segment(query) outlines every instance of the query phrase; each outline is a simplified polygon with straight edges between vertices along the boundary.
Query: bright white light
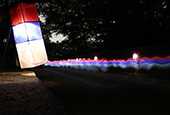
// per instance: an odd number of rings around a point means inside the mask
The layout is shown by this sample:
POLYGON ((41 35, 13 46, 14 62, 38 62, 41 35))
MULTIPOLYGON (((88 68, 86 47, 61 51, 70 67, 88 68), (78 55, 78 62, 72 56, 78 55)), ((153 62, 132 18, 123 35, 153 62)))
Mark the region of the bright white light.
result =
POLYGON ((76 62, 77 61, 80 59, 76 58, 76 62))
POLYGON ((67 36, 64 36, 61 34, 56 35, 56 33, 52 33, 52 37, 49 39, 53 42, 57 42, 55 41, 61 42, 67 38, 67 36))
POLYGON ((135 52, 133 55, 133 59, 135 60, 139 57, 138 56, 135 52))
POLYGON ((46 17, 42 16, 44 15, 40 15, 38 16, 41 22, 44 23, 46 22, 46 17))
POLYGON ((5 44, 7 42, 7 38, 4 38, 3 41, 5 44))
POLYGON ((98 58, 97 56, 94 56, 94 59, 95 61, 99 59, 98 58))

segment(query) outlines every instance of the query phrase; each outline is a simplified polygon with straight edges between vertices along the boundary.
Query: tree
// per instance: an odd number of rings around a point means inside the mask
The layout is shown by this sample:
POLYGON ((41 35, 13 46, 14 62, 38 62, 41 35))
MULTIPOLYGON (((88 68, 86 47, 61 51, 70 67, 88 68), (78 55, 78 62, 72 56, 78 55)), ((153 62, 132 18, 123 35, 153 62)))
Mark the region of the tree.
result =
MULTIPOLYGON (((105 45, 105 47, 111 48, 122 47, 128 47, 133 46, 134 42, 138 44, 143 45, 152 43, 154 39, 158 39, 157 34, 160 33, 159 38, 163 33, 161 32, 159 33, 160 27, 160 21, 166 20, 166 25, 166 30, 170 29, 169 28, 169 21, 168 23, 169 15, 168 4, 167 0, 140 0, 138 1, 134 0, 130 1, 126 0, 122 1, 116 0, 113 1, 109 0, 64 0, 60 1, 50 1, 45 5, 40 8, 46 18, 46 26, 49 26, 49 32, 55 32, 64 34, 69 36, 69 40, 73 42, 79 48, 85 49, 92 48, 87 44, 96 42, 100 39, 105 45)), ((169 35, 166 31, 166 35, 169 36, 169 35)))
MULTIPOLYGON (((124 1, 116 0, 58 0, 60 1, 52 0, 44 0, 40 1, 36 0, 23 0, 23 2, 29 3, 33 2, 37 4, 38 13, 46 18, 46 22, 41 24, 43 35, 46 43, 50 44, 49 38, 51 35, 51 33, 62 34, 65 36, 68 36, 66 40, 61 43, 55 43, 58 48, 63 51, 58 51, 62 55, 70 55, 69 51, 70 52, 78 53, 83 53, 96 50, 113 50, 117 48, 123 48, 154 44, 157 43, 162 43, 169 42, 170 32, 170 2, 167 0, 122 0, 124 1)), ((1 12, 0 17, 2 19, 3 12, 1 12)), ((1 7, 4 3, 1 4, 0 9, 1 7)))

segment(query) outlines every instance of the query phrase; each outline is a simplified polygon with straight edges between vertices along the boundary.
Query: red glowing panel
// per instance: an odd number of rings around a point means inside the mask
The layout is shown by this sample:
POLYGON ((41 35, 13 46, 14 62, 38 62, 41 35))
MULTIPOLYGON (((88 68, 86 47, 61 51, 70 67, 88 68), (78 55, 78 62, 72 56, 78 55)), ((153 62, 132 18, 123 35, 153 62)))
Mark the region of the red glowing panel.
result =
POLYGON ((10 14, 12 25, 12 26, 17 24, 19 23, 26 22, 35 21, 39 21, 38 15, 37 14, 36 5, 34 4, 29 4, 22 3, 18 4, 18 6, 11 9, 10 10, 10 14))
POLYGON ((136 54, 138 52, 134 51, 133 54, 136 54))

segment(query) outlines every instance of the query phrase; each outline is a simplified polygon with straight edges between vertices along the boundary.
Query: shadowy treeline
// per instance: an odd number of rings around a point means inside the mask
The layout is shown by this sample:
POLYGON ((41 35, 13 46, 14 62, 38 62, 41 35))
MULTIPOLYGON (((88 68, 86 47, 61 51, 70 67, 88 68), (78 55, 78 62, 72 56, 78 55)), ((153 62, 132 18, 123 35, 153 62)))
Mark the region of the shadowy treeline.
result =
POLYGON ((50 0, 46 5, 40 4, 39 10, 42 15, 46 16, 46 22, 44 26, 43 32, 56 32, 56 34, 60 33, 68 37, 61 43, 56 43, 56 47, 54 52, 47 51, 57 56, 62 55, 68 57, 73 54, 80 54, 101 51, 115 50, 125 48, 131 48, 141 46, 155 45, 160 44, 169 43, 170 41, 169 36, 170 38, 170 2, 167 0, 121 0, 72 0, 54 1, 50 0))
MULTIPOLYGON (((162 44, 170 42, 170 1, 168 0, 118 0, 62 0, 58 1, 54 0, 45 0, 41 1, 35 0, 19 0, 26 3, 36 3, 38 14, 45 17, 45 22, 41 22, 41 27, 44 39, 46 45, 47 53, 50 59, 54 59, 68 58, 75 55, 94 52, 116 50, 126 48, 130 48, 142 46, 155 45, 162 44), (63 42, 59 43, 60 42, 52 43, 49 39, 52 33, 59 34, 63 34, 66 38, 63 42)), ((1 25, 5 18, 4 15, 6 13, 2 12, 0 14, 0 19, 1 25)), ((2 0, 2 4, 0 6, 0 10, 4 8, 5 4, 2 0)), ((0 44, 4 44, 3 39, 5 38, 1 36, 0 44)), ((9 0, 8 3, 10 5, 15 1, 13 0, 9 0)), ((1 26, 1 31, 7 26, 3 24, 3 27, 1 26)), ((7 11, 6 9, 2 11, 7 11)))

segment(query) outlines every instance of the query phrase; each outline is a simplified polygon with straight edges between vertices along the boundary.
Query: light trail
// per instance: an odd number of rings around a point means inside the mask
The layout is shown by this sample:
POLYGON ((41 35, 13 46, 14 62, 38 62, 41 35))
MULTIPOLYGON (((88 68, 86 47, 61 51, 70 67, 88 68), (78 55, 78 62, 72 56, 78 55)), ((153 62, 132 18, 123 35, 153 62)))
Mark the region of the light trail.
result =
POLYGON ((166 57, 160 57, 156 56, 151 58, 146 57, 142 57, 142 58, 136 60, 131 58, 130 58, 126 60, 118 59, 119 60, 113 59, 114 60, 100 59, 84 59, 86 58, 81 59, 75 58, 77 59, 60 60, 56 61, 50 61, 46 63, 45 62, 45 66, 56 67, 60 68, 61 67, 71 68, 84 70, 91 71, 98 71, 107 72, 111 67, 115 68, 119 68, 118 67, 123 69, 132 68, 137 70, 141 69, 150 70, 153 68, 162 69, 169 69, 170 67, 170 56, 166 57))

